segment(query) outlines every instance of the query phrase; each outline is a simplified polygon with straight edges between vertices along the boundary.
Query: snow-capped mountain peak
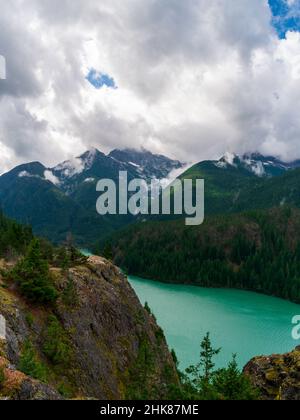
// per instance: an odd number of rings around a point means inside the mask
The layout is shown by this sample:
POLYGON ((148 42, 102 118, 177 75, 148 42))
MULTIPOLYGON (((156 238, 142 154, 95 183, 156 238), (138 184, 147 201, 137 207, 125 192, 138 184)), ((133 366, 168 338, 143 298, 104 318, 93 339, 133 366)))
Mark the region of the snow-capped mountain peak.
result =
POLYGON ((69 179, 75 177, 73 176, 79 175, 83 172, 91 169, 97 158, 103 154, 94 147, 86 152, 82 155, 63 162, 52 169, 55 176, 59 178, 69 179))
POLYGON ((227 152, 225 154, 216 164, 219 168, 227 168, 228 166, 232 166, 236 167, 239 160, 239 156, 233 153, 227 152))
POLYGON ((111 152, 108 156, 113 159, 119 162, 130 166, 137 171, 140 175, 146 179, 153 179, 151 178, 163 179, 167 177, 173 170, 183 168, 184 165, 180 162, 175 160, 170 159, 166 156, 154 154, 147 150, 143 149, 139 150, 133 149, 116 149, 111 152))
POLYGON ((88 170, 92 168, 93 164, 94 164, 98 157, 105 156, 99 150, 95 148, 91 148, 91 149, 84 153, 84 154, 77 158, 78 159, 81 161, 84 168, 84 170, 88 170))
POLYGON ((239 155, 227 152, 219 161, 215 162, 215 164, 217 167, 225 169, 229 167, 234 167, 238 169, 246 170, 251 173, 258 177, 270 177, 279 175, 289 170, 294 169, 300 167, 300 161, 290 162, 284 162, 277 157, 269 156, 265 156, 259 153, 248 153, 243 155, 239 155))

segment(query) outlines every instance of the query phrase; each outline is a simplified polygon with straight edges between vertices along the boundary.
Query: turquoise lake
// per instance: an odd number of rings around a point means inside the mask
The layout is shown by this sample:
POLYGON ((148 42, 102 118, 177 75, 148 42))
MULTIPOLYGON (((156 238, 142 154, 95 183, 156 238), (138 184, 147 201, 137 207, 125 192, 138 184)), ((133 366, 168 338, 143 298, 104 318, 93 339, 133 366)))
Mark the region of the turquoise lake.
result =
MULTIPOLYGON (((240 367, 244 366, 252 357, 260 355, 268 355, 276 353, 284 353, 295 348, 300 342, 292 339, 292 318, 296 315, 300 315, 300 306, 287 301, 250 292, 224 289, 211 289, 187 286, 164 284, 131 276, 129 280, 143 305, 147 302, 157 319, 159 325, 163 328, 170 348, 175 350, 179 360, 181 370, 199 361, 200 343, 207 332, 211 332, 211 337, 214 347, 221 347, 222 351, 216 360, 217 367, 222 367, 228 364, 233 354, 237 354, 237 359, 240 367)), ((88 250, 80 250, 86 255, 92 255, 88 250)))
POLYGON ((214 347, 222 347, 222 351, 216 360, 217 367, 222 367, 228 363, 234 353, 238 355, 238 362, 241 368, 254 356, 288 352, 300 344, 300 343, 292 339, 292 318, 300 313, 300 306, 283 300, 254 293, 234 290, 218 289, 208 289, 189 286, 183 286, 164 284, 130 276, 129 280, 142 303, 148 302, 149 306, 156 317, 159 325, 163 328, 170 348, 174 349, 181 363, 180 367, 183 369, 199 361, 200 343, 207 332, 211 332, 211 337, 214 347))

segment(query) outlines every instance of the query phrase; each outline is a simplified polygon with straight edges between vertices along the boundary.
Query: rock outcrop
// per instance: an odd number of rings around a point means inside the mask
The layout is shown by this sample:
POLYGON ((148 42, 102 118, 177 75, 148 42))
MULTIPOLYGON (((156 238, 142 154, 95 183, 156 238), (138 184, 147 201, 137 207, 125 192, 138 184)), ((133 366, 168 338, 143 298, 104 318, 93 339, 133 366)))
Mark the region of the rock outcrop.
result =
POLYGON ((7 359, 0 357, 0 400, 61 400, 62 396, 53 388, 42 382, 33 379, 21 372, 17 370, 11 365, 7 359))
POLYGON ((250 378, 252 383, 260 390, 262 398, 266 400, 300 400, 300 347, 297 347, 293 352, 283 355, 273 355, 269 357, 257 357, 251 360, 246 366, 244 371, 250 378))
POLYGON ((0 349, 5 379, 0 386, 0 394, 1 398, 32 399, 81 398, 100 399, 133 399, 137 398, 158 399, 170 398, 172 390, 179 386, 177 372, 162 331, 157 325, 154 317, 143 308, 126 278, 113 264, 99 257, 90 257, 85 264, 72 268, 66 272, 56 268, 50 269, 60 296, 54 308, 36 307, 26 302, 17 292, 12 285, 0 281, 0 313, 5 320, 5 340, 0 340, 0 349), (28 362, 28 357, 34 358, 39 367, 43 366, 46 378, 43 382, 35 380, 18 371, 21 360, 28 362), (18 385, 11 394, 5 384, 10 376, 16 376, 18 385))

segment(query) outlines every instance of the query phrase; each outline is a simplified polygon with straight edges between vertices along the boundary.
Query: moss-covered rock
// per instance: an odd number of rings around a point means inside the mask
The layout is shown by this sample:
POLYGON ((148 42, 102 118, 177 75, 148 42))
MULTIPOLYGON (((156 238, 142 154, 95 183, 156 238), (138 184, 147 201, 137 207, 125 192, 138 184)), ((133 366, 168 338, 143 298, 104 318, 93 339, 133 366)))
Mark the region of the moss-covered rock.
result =
POLYGON ((283 355, 273 355, 269 357, 257 357, 251 360, 246 366, 244 372, 250 377, 251 381, 261 392, 262 398, 268 400, 300 400, 300 347, 297 347, 293 352, 283 355))

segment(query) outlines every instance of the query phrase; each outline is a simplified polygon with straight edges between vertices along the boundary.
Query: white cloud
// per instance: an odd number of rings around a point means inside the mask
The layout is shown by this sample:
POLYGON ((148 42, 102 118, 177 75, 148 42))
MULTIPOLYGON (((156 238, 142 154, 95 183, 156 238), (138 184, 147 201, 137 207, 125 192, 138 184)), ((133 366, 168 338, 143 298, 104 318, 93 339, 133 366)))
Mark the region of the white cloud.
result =
POLYGON ((44 178, 49 181, 55 185, 59 185, 60 183, 59 179, 51 172, 53 171, 47 170, 44 173, 44 178))
POLYGON ((9 3, 0 0, 0 52, 7 60, 7 81, 0 80, 0 150, 5 150, 5 158, 0 158, 1 172, 22 161, 40 160, 48 166, 81 153, 92 145, 106 152, 116 147, 143 147, 187 161, 218 157, 227 150, 238 152, 257 150, 270 154, 279 154, 288 160, 300 156, 299 140, 300 124, 298 113, 300 105, 300 33, 288 33, 286 40, 279 40, 270 24, 271 14, 266 0, 163 0, 88 0, 84 2, 79 0, 25 0, 13 0, 9 3), (119 89, 94 89, 85 78, 91 67, 114 78, 119 89))

